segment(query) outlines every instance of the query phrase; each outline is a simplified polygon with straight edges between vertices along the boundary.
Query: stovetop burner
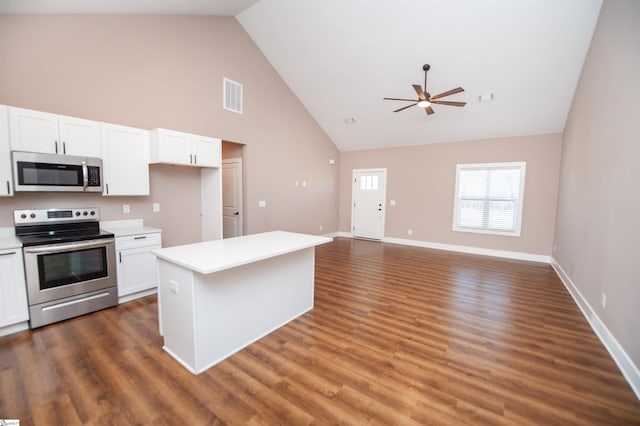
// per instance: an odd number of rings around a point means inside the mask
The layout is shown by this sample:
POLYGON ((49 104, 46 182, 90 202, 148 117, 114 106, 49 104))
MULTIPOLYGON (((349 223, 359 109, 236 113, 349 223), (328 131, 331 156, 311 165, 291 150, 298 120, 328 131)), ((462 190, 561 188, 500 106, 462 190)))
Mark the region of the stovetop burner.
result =
POLYGON ((113 234, 99 229, 99 212, 97 208, 73 208, 68 209, 26 210, 20 210, 14 211, 14 219, 16 235, 21 241, 24 247, 40 245, 64 243, 97 239, 114 238, 113 234))

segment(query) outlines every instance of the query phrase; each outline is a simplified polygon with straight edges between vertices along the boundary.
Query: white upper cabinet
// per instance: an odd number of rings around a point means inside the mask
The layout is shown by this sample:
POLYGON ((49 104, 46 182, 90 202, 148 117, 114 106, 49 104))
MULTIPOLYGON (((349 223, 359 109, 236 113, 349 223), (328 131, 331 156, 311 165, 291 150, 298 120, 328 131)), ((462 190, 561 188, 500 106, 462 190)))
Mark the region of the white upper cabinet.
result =
POLYGON ((59 121, 60 139, 62 142, 62 154, 95 157, 101 157, 101 146, 100 123, 88 120, 63 116, 59 116, 59 121))
POLYGON ((221 140, 216 138, 206 137, 187 133, 164 129, 155 129, 150 132, 151 136, 151 163, 161 163, 181 165, 197 167, 221 167, 221 140))
POLYGON ((196 136, 193 141, 192 149, 198 166, 205 167, 221 167, 221 140, 216 138, 196 136))
POLYGON ((12 172, 9 140, 8 115, 8 107, 0 104, 0 196, 13 196, 12 172))
POLYGON ((103 186, 103 196, 115 196, 150 195, 149 178, 149 132, 146 130, 110 124, 102 123, 102 132, 103 186))
POLYGON ((100 123, 93 121, 19 108, 9 107, 10 150, 73 155, 99 157, 101 152, 100 123))

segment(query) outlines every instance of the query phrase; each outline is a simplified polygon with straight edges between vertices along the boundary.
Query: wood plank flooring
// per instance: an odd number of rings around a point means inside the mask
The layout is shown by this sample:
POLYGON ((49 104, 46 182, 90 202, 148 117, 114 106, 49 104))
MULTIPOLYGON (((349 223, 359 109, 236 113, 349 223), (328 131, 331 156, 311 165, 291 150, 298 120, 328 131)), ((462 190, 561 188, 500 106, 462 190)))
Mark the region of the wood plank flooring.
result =
POLYGON ((157 306, 155 297, 144 298, 114 308, 38 329, 0 338, 0 418, 20 418, 21 425, 236 424, 261 425, 353 424, 416 425, 503 425, 640 424, 640 403, 550 266, 359 240, 340 239, 316 249, 316 286, 315 309, 196 377, 161 350, 162 339, 157 330, 157 306))

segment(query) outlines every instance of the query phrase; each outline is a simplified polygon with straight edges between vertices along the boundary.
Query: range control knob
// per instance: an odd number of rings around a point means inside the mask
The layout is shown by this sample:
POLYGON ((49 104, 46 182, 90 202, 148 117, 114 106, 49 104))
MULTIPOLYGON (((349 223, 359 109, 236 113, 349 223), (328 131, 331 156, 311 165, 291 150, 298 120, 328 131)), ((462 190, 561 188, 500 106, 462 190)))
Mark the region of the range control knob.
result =
POLYGON ((30 218, 34 219, 36 218, 36 214, 35 213, 31 213, 30 216, 30 218))
POLYGON ((85 210, 83 213, 83 216, 87 216, 88 214, 87 210, 86 212, 85 210))
POLYGON ((96 214, 95 211, 92 210, 90 213, 91 216, 94 216, 96 214))
POLYGON ((23 219, 26 219, 27 217, 28 216, 24 213, 22 213, 20 217, 23 219))
POLYGON ((76 211, 75 214, 76 216, 80 216, 81 212, 80 214, 80 211, 76 211))

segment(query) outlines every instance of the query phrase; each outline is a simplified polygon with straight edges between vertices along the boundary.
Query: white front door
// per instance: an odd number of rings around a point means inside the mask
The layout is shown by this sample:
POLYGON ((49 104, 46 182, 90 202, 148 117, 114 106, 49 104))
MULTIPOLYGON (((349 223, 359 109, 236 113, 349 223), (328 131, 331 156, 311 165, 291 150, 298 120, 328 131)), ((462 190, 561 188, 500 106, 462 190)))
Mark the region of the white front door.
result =
POLYGON ((352 195, 352 236, 357 237, 375 239, 380 239, 384 236, 385 214, 386 184, 386 169, 360 169, 358 170, 353 170, 352 195))
POLYGON ((223 238, 229 238, 243 235, 242 182, 242 160, 238 158, 222 161, 223 213, 223 238))

